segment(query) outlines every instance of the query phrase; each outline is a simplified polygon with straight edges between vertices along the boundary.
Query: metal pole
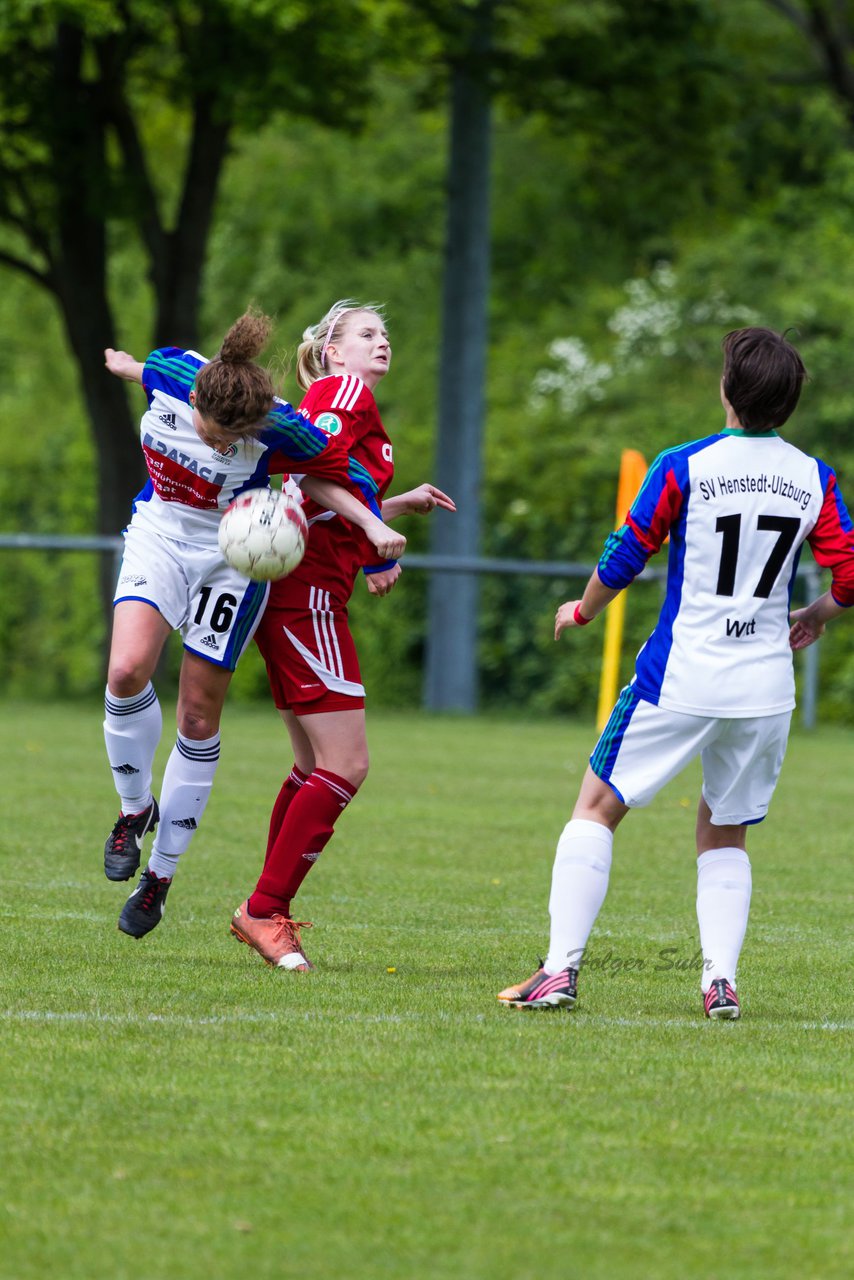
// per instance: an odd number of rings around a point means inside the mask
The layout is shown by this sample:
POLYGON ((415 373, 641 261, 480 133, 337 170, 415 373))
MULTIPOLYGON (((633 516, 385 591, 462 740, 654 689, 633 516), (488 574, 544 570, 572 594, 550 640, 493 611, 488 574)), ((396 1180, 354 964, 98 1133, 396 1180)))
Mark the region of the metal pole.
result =
MULTIPOLYGON (((457 513, 436 512, 431 522, 431 550, 437 554, 477 557, 480 537, 481 483, 490 250, 489 223, 491 105, 487 71, 493 0, 482 0, 472 9, 467 55, 452 66, 448 211, 443 294, 441 370, 437 459, 437 484, 456 499, 457 513)), ((433 573, 429 586, 424 703, 429 709, 474 712, 478 702, 477 626, 479 579, 475 573, 433 573)))

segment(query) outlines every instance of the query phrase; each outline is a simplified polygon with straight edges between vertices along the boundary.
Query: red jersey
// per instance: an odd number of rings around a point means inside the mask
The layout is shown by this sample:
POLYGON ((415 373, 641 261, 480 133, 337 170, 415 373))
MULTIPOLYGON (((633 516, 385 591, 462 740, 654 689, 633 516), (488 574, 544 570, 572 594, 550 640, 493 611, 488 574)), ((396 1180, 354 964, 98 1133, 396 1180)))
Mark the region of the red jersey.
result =
MULTIPOLYGON (((338 440, 347 454, 367 470, 377 487, 377 500, 380 504, 393 478, 392 446, 383 426, 372 391, 358 376, 345 374, 323 377, 311 385, 298 409, 319 428, 338 440)), ((356 576, 364 566, 378 563, 377 551, 361 531, 344 518, 325 509, 306 496, 303 507, 310 526, 307 550, 301 563, 290 575, 271 585, 270 605, 286 605, 288 596, 288 584, 292 582, 306 583, 329 592, 333 603, 345 604, 352 593, 356 576)))

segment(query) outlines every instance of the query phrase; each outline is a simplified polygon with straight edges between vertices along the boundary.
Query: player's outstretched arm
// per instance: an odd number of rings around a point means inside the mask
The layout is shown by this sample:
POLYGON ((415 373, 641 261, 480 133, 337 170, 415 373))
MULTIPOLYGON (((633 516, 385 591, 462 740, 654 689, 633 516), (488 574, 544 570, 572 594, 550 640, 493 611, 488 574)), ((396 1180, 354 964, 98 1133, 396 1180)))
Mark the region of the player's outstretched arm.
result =
POLYGON ((125 380, 142 384, 144 365, 127 352, 107 348, 104 353, 106 368, 116 376, 125 380))
POLYGON ((847 611, 845 607, 838 604, 833 598, 831 591, 827 591, 804 608, 790 612, 791 623, 789 641, 792 651, 804 649, 819 639, 824 632, 827 622, 847 611))
POLYGON ((456 512, 456 506, 452 498, 433 485, 425 482, 414 489, 386 499, 382 502, 382 514, 385 522, 406 514, 428 514, 438 507, 452 512, 456 512))
POLYGON ((351 493, 334 482, 305 474, 300 481, 300 488, 319 504, 339 514, 361 529, 377 551, 379 560, 397 559, 402 555, 406 545, 406 538, 390 528, 351 493))
POLYGON ((554 637, 556 641, 565 629, 583 626, 598 616, 619 593, 621 589, 609 588, 599 579, 598 572, 594 571, 581 598, 563 603, 556 612, 554 637))

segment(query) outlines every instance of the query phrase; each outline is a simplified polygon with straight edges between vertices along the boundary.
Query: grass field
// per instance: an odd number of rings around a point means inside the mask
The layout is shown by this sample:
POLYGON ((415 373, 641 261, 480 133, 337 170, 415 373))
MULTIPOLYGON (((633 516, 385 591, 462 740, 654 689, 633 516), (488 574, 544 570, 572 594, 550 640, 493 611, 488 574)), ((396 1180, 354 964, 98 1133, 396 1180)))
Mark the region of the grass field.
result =
POLYGON ((589 725, 375 714, 371 720, 372 774, 301 894, 301 912, 317 923, 304 942, 318 969, 308 976, 273 972, 228 935, 229 914, 254 885, 269 806, 286 764, 284 734, 270 708, 232 705, 226 714, 221 772, 201 830, 176 879, 161 927, 139 942, 114 927, 127 887, 105 881, 100 852, 117 808, 103 754, 99 707, 0 705, 3 746, 2 1069, 0 1275, 11 1280, 190 1280, 225 1277, 373 1280, 563 1280, 773 1280, 833 1280, 854 1274, 851 1234, 851 784, 854 743, 843 731, 795 735, 769 822, 753 833, 754 909, 740 968, 741 1022, 710 1024, 700 1016, 692 839, 697 775, 685 775, 618 833, 611 883, 573 1013, 508 1011, 495 1003, 496 990, 531 973, 546 940, 548 883, 553 851, 594 736, 589 725))

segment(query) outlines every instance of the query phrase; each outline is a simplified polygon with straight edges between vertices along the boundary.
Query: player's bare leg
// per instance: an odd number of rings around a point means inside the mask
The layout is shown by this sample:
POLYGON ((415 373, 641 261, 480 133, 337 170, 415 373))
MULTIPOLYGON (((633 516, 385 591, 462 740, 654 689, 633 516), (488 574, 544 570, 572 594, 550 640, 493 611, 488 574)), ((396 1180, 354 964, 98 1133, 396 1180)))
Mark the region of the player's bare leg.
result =
POLYGON ((580 788, 572 818, 598 823, 608 828, 612 833, 630 810, 618 797, 612 788, 598 777, 588 765, 580 788))
POLYGON ((180 672, 177 711, 177 721, 179 732, 189 739, 202 740, 208 739, 219 732, 222 710, 227 692, 233 673, 229 669, 217 666, 193 653, 185 651, 180 672))
POLYGON ((301 718, 297 716, 290 710, 282 710, 280 714, 290 737, 295 763, 304 775, 308 776, 313 771, 316 761, 311 742, 301 722, 301 718))
POLYGON ((367 775, 369 768, 369 758, 364 707, 352 710, 334 711, 299 717, 299 727, 309 743, 314 757, 314 768, 329 771, 347 780, 354 789, 358 789, 367 775))
POLYGON ((125 600, 115 604, 108 672, 108 691, 117 698, 127 698, 138 694, 152 677, 165 643, 172 629, 157 609, 142 601, 125 600))

